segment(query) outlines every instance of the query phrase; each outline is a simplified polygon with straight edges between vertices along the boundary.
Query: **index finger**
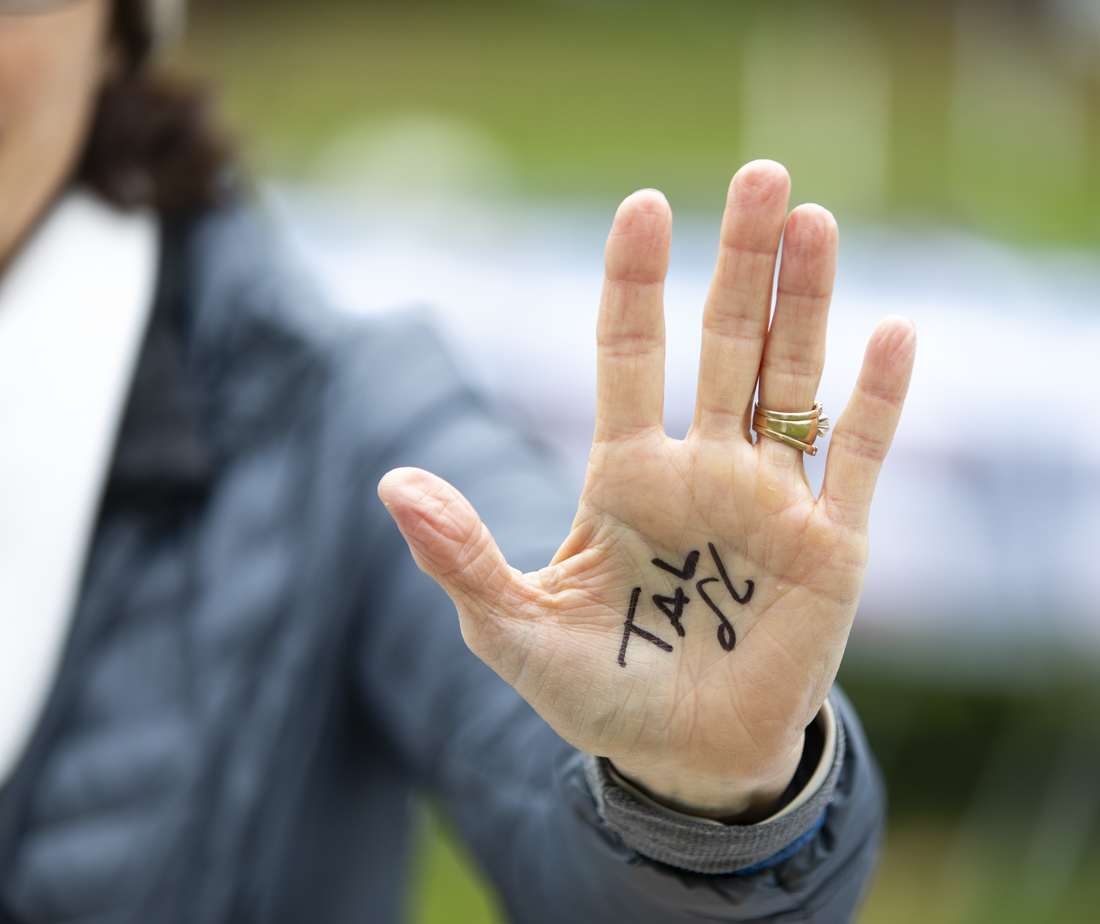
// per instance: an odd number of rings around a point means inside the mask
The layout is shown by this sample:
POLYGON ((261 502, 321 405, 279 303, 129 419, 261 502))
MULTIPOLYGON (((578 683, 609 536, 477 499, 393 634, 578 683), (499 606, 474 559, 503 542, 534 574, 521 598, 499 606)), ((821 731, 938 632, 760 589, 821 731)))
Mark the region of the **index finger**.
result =
POLYGON ((597 327, 597 404, 595 441, 627 438, 663 426, 664 368, 665 343, 663 309, 663 287, 668 266, 671 237, 671 211, 664 196, 656 190, 641 190, 628 197, 618 208, 607 243, 605 255, 605 278, 597 327))

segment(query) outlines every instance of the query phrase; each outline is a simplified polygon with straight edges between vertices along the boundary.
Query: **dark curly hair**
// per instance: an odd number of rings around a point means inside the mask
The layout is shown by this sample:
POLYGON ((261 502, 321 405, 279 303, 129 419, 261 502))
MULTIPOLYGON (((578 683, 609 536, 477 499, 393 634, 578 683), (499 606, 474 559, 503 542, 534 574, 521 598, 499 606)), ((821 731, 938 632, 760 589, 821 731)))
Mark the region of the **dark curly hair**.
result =
POLYGON ((150 63, 154 42, 153 28, 148 20, 146 0, 114 0, 111 35, 120 53, 121 65, 114 77, 103 87, 75 179, 91 187, 109 201, 123 208, 148 206, 165 215, 193 212, 214 206, 231 194, 234 186, 232 146, 214 121, 211 94, 205 87, 160 73, 150 63))

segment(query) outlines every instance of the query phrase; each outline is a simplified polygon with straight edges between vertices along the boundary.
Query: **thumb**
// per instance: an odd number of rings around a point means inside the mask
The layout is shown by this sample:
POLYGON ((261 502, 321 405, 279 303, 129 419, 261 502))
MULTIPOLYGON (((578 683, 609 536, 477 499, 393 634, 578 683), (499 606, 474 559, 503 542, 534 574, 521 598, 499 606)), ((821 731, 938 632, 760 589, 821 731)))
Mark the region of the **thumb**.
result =
POLYGON ((491 535, 472 506, 460 492, 441 478, 418 468, 398 468, 387 473, 378 484, 378 495, 401 531, 419 568, 441 585, 458 607, 465 635, 467 618, 474 617, 478 622, 499 610, 511 594, 519 573, 510 568, 491 535))

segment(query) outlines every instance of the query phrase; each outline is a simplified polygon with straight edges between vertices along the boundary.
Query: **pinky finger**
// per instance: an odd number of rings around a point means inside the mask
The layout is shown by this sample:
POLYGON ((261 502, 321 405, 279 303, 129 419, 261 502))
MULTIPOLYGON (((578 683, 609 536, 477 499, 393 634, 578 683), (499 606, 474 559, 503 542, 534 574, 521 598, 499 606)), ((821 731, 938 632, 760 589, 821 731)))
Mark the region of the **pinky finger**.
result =
POLYGON ((831 518, 849 528, 862 529, 866 527, 872 497, 882 464, 894 436, 910 381, 916 349, 916 334, 914 324, 903 317, 892 316, 879 323, 871 337, 855 389, 831 437, 821 498, 831 518))

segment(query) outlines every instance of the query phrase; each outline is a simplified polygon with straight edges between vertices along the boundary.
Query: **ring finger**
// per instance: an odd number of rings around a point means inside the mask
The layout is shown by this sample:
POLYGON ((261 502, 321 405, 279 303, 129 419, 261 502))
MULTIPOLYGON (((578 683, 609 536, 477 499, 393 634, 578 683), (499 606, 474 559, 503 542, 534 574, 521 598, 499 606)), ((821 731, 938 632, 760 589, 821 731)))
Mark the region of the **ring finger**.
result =
MULTIPOLYGON (((830 212, 817 205, 804 205, 792 210, 785 227, 775 309, 765 344, 760 370, 759 403, 769 410, 789 412, 809 410, 814 403, 824 364, 827 318, 834 282, 838 235, 836 223, 830 212)), ((758 441, 762 451, 777 459, 799 460, 802 451, 762 436, 758 441)))

